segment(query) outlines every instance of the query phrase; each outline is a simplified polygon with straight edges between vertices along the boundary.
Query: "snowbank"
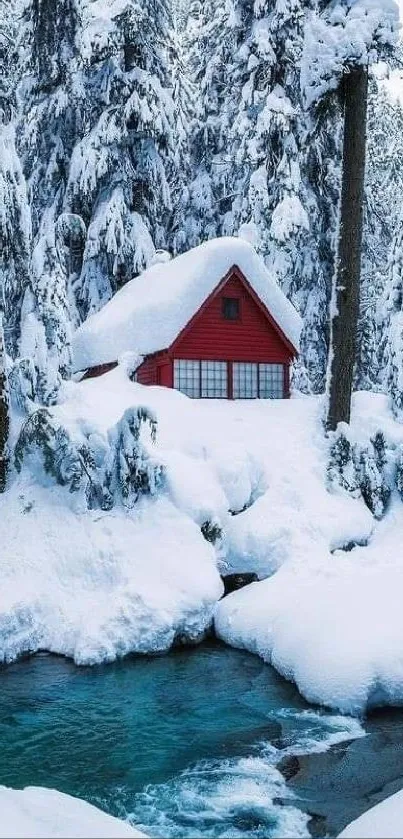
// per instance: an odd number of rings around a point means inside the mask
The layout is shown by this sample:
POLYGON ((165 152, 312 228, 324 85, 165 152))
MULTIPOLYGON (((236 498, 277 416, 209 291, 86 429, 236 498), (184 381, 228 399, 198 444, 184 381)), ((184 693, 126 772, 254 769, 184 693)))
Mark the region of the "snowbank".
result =
POLYGON ((403 790, 386 799, 379 804, 373 807, 357 819, 348 825, 340 834, 339 839, 360 839, 365 836, 369 839, 400 839, 403 835, 403 790))
MULTIPOLYGON (((400 499, 395 498, 386 517, 372 534, 367 511, 360 500, 346 504, 346 497, 329 494, 323 499, 320 482, 315 486, 315 479, 319 477, 320 460, 312 426, 311 452, 300 436, 292 482, 294 500, 285 505, 278 482, 248 511, 236 520, 228 536, 230 549, 237 557, 237 571, 242 566, 259 572, 279 570, 273 576, 233 594, 217 605, 215 620, 216 632, 226 642, 258 654, 287 678, 295 681, 299 689, 309 701, 323 703, 347 713, 362 713, 368 706, 403 703, 403 622, 400 593, 403 583, 403 564, 401 560, 401 546, 403 535, 403 509, 400 499), (334 549, 350 543, 364 543, 369 540, 369 544, 347 552, 334 549), (272 561, 269 569, 268 552, 272 561)), ((382 426, 391 445, 402 443, 402 429, 390 418, 384 397, 371 394, 356 394, 352 432, 367 438, 382 426)))
POLYGON ((0 503, 0 515, 8 526, 2 538, 1 558, 0 623, 0 660, 10 661, 24 652, 45 649, 70 656, 80 665, 112 660, 131 652, 156 653, 168 650, 178 637, 191 641, 199 638, 211 622, 214 605, 222 593, 222 584, 216 568, 213 547, 203 539, 199 527, 188 517, 180 513, 167 498, 141 503, 131 512, 115 509, 111 513, 75 511, 68 506, 64 492, 19 483, 0 503))
POLYGON ((91 839, 123 839, 123 837, 136 837, 140 839, 146 835, 127 824, 101 811, 88 803, 55 790, 37 787, 28 787, 23 790, 15 790, 0 786, 0 839, 91 839))
POLYGON ((157 263, 127 284, 97 313, 89 318, 77 331, 73 338, 74 369, 81 370, 100 364, 115 361, 126 351, 136 350, 144 355, 169 347, 181 331, 234 264, 240 268, 259 297, 263 301, 290 342, 298 350, 301 327, 301 319, 268 271, 263 261, 249 243, 239 238, 224 237, 206 242, 166 263, 157 263))
MULTIPOLYGON (((324 703, 346 712, 360 713, 368 704, 403 703, 403 619, 400 606, 403 577, 401 546, 403 538, 403 504, 396 496, 385 519, 377 524, 362 499, 326 490, 327 450, 321 423, 323 404, 317 397, 254 401, 191 400, 174 390, 133 384, 121 366, 100 378, 65 385, 62 404, 51 410, 73 436, 84 426, 102 438, 131 405, 146 405, 159 418, 155 457, 166 468, 165 484, 156 499, 144 498, 130 512, 116 505, 111 512, 81 511, 73 494, 23 473, 0 499, 0 514, 6 523, 0 553, 0 648, 3 659, 10 660, 23 651, 44 648, 70 655, 79 663, 106 661, 130 652, 155 652, 167 650, 177 638, 198 639, 214 615, 218 634, 229 643, 255 652, 296 683, 308 700, 324 703), (261 581, 218 602, 223 592, 219 572, 256 571, 261 581), (222 534, 214 546, 204 539, 200 529, 207 522, 222 534)), ((381 427, 391 447, 403 444, 403 427, 394 421, 384 396, 364 393, 355 396, 352 435, 365 442, 381 427)))

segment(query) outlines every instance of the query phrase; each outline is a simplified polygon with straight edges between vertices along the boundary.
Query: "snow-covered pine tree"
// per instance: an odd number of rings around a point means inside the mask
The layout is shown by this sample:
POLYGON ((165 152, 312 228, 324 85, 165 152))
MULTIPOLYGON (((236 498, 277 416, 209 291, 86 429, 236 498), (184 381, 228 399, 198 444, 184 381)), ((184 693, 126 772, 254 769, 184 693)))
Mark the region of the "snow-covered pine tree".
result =
POLYGON ((189 40, 192 27, 192 15, 187 21, 183 21, 183 10, 180 4, 175 4, 174 29, 172 37, 172 93, 174 108, 174 117, 175 137, 173 165, 170 177, 172 200, 172 212, 167 233, 167 243, 171 251, 175 254, 187 249, 187 227, 184 209, 189 203, 189 185, 192 175, 191 158, 190 127, 195 114, 196 102, 196 91, 191 79, 189 64, 189 40))
POLYGON ((5 338, 7 351, 14 358, 17 354, 20 335, 21 313, 24 293, 28 286, 29 273, 30 238, 31 234, 30 215, 27 199, 26 186, 15 145, 15 138, 13 125, 4 121, 4 111, 0 111, 0 306, 3 313, 5 338))
POLYGON ((229 0, 225 4, 220 0, 194 0, 190 7, 187 33, 188 57, 191 79, 197 93, 195 112, 190 127, 191 178, 184 208, 187 247, 192 247, 204 240, 220 235, 222 228, 222 219, 232 206, 233 197, 228 186, 228 176, 231 158, 231 148, 226 129, 235 116, 237 105, 237 83, 234 76, 234 56, 242 41, 242 4, 236 0, 229 0))
POLYGON ((17 33, 21 9, 19 0, 0 0, 0 305, 3 315, 6 350, 12 357, 16 356, 20 331, 21 308, 24 291, 28 283, 28 266, 30 250, 30 219, 25 182, 15 144, 14 122, 16 109, 15 92, 18 68, 17 33))
POLYGON ((391 490, 385 476, 384 469, 387 461, 386 454, 386 442, 383 433, 379 431, 370 442, 370 447, 362 447, 357 454, 357 460, 356 464, 362 496, 367 506, 376 519, 381 519, 385 513, 387 508, 391 494, 391 490))
POLYGON ((7 373, 6 352, 5 347, 2 316, 0 313, 0 492, 4 492, 6 487, 9 464, 9 433, 10 427, 9 404, 9 397, 7 373))
MULTIPOLYGON (((290 0, 284 2, 263 1, 244 4, 237 15, 237 46, 232 57, 233 97, 237 100, 236 107, 225 110, 222 116, 224 134, 230 138, 228 169, 231 188, 231 208, 225 215, 223 226, 227 232, 236 232, 242 223, 252 221, 258 230, 258 247, 282 284, 286 277, 290 285, 295 272, 301 273, 299 240, 301 231, 306 231, 309 226, 307 214, 301 200, 301 186, 299 133, 300 124, 298 80, 298 63, 302 45, 303 3, 290 0)), ((227 86, 231 78, 228 74, 227 86)))
POLYGON ((368 114, 368 157, 367 170, 360 315, 358 327, 356 387, 360 389, 380 389, 383 385, 384 371, 387 361, 385 354, 390 315, 389 307, 385 303, 391 292, 390 283, 394 284, 396 266, 386 270, 391 254, 393 239, 400 227, 399 217, 403 184, 403 111, 399 102, 392 100, 382 83, 372 80, 368 114))
POLYGON ((81 319, 98 309, 122 285, 149 264, 157 247, 165 246, 171 207, 170 181, 174 170, 173 113, 169 59, 171 19, 167 0, 148 0, 142 3, 137 0, 101 5, 95 0, 83 0, 80 50, 83 67, 82 82, 88 102, 86 133, 76 146, 72 157, 65 209, 83 219, 88 231, 79 286, 78 308, 81 319))
POLYGON ((22 4, 23 0, 0 0, 0 108, 3 112, 5 121, 7 122, 11 121, 13 115, 15 103, 15 91, 18 75, 18 39, 17 35, 21 17, 22 4))
POLYGON ((147 407, 128 408, 121 419, 108 435, 111 452, 110 464, 106 466, 104 483, 106 482, 112 497, 119 498, 124 506, 131 508, 137 501, 141 494, 149 494, 154 495, 161 484, 163 476, 163 469, 160 464, 156 462, 147 450, 141 437, 142 427, 148 424, 152 443, 156 441, 157 419, 147 407))
MULTIPOLYGON (((187 213, 188 247, 214 235, 246 233, 304 317, 305 326, 302 338, 302 360, 314 391, 323 390, 327 353, 327 314, 333 268, 332 238, 334 234, 338 188, 340 114, 336 107, 314 117, 304 112, 299 82, 299 70, 306 16, 316 4, 299 0, 248 0, 242 3, 232 0, 225 4, 211 0, 192 5, 190 62, 199 96, 197 114, 192 124, 191 139, 193 178, 190 184, 187 213)), ((307 381, 304 371, 297 382, 307 381)))
POLYGON ((40 357, 34 358, 38 383, 43 382, 37 396, 45 402, 52 398, 59 373, 64 376, 68 375, 70 366, 70 337, 72 326, 77 320, 77 309, 70 284, 76 272, 73 253, 66 259, 65 239, 61 236, 59 217, 63 211, 70 161, 74 146, 83 129, 84 119, 85 93, 81 85, 76 39, 79 20, 76 0, 27 0, 25 21, 20 40, 21 63, 24 70, 18 91, 19 111, 18 145, 28 185, 28 192, 32 216, 33 238, 30 291, 24 305, 25 318, 22 324, 23 344, 33 349, 40 346, 40 357), (40 335, 33 335, 34 322, 40 335), (45 349, 42 340, 42 330, 45 336, 45 349), (48 357, 43 359, 43 350, 48 357))
POLYGON ((319 3, 317 11, 322 13, 313 16, 306 31, 301 72, 301 84, 307 106, 313 108, 327 100, 335 90, 341 92, 344 112, 343 179, 340 206, 340 223, 337 236, 338 256, 333 286, 331 313, 331 348, 328 368, 329 399, 328 424, 333 430, 339 420, 349 421, 351 396, 356 348, 356 332, 359 310, 362 216, 362 200, 364 192, 365 146, 367 108, 368 67, 377 58, 390 56, 397 41, 398 21, 398 9, 393 1, 375 3, 364 0, 338 0, 338 2, 319 3))
POLYGON ((391 396, 392 409, 397 419, 403 422, 403 210, 396 226, 396 230, 390 256, 387 281, 384 296, 384 306, 381 326, 385 333, 383 360, 385 367, 385 381, 386 387, 391 396))

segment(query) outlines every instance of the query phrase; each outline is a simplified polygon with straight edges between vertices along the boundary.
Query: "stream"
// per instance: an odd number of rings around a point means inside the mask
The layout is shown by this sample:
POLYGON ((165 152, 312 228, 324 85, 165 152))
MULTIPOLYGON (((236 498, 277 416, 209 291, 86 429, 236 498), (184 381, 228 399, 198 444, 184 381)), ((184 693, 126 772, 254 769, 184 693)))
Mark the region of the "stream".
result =
POLYGON ((403 711, 390 709, 372 715, 362 723, 306 704, 294 687, 256 657, 211 641, 196 648, 177 649, 165 657, 130 657, 116 663, 95 667, 77 667, 65 658, 42 654, 0 668, 0 784, 20 788, 29 785, 50 787, 86 799, 114 815, 130 820, 152 837, 259 839, 271 837, 335 836, 352 819, 386 795, 403 787, 403 711))

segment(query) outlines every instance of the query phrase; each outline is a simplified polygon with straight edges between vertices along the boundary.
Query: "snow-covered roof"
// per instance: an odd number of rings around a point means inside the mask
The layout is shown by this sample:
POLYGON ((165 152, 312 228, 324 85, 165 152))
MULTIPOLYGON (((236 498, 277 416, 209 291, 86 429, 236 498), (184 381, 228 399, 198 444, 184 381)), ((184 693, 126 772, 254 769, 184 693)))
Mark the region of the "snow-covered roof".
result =
POLYGON ((123 353, 134 350, 146 355, 169 347, 233 265, 237 265, 292 345, 298 350, 301 327, 301 318, 269 273, 262 259, 248 242, 239 238, 224 237, 208 241, 168 262, 159 262, 128 283, 97 313, 93 315, 78 329, 73 337, 73 356, 75 371, 117 360, 123 353))

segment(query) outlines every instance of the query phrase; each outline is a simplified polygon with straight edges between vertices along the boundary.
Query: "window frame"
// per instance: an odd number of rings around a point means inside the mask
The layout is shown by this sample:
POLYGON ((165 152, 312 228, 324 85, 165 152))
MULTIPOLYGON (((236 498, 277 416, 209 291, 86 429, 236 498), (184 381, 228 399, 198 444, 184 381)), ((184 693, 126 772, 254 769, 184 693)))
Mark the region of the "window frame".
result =
MULTIPOLYGON (((276 400, 285 398, 286 393, 285 364, 282 362, 260 362, 258 365, 258 390, 260 399, 271 399, 276 400), (278 384, 278 394, 280 394, 280 387, 281 389, 281 395, 261 395, 263 390, 267 393, 269 389, 267 384, 270 380, 270 377, 274 385, 278 384), (276 370, 272 369, 272 377, 266 376, 262 376, 264 372, 268 373, 267 368, 277 368, 276 370)), ((277 388, 273 387, 273 391, 275 392, 277 388)))
POLYGON ((252 362, 236 361, 232 363, 232 398, 235 400, 253 400, 259 398, 259 366, 258 362, 252 362), (246 393, 248 384, 250 384, 251 396, 246 393), (241 395, 241 389, 243 385, 245 390, 245 395, 241 395), (237 396, 237 388, 239 388, 239 392, 237 396))
POLYGON ((240 323, 242 319, 242 312, 241 301, 240 297, 231 296, 221 296, 221 318, 225 321, 231 323, 240 323), (225 314, 225 307, 227 302, 233 303, 237 303, 237 317, 230 317, 225 314))
POLYGON ((228 399, 230 395, 229 378, 229 361, 221 359, 193 359, 173 358, 173 388, 186 395, 190 398, 217 399, 228 399), (222 365, 221 370, 217 371, 220 375, 214 375, 214 365, 222 365), (209 383, 215 385, 209 388, 209 383), (187 369, 184 365, 188 365, 187 369))

